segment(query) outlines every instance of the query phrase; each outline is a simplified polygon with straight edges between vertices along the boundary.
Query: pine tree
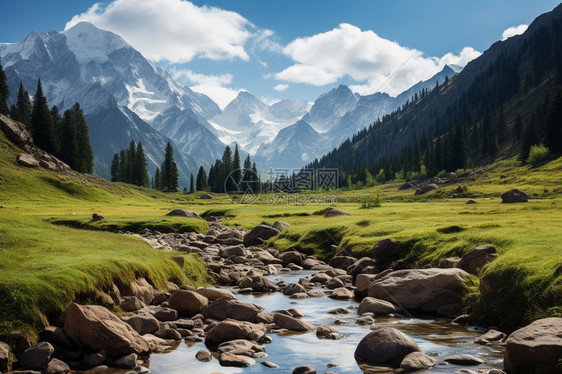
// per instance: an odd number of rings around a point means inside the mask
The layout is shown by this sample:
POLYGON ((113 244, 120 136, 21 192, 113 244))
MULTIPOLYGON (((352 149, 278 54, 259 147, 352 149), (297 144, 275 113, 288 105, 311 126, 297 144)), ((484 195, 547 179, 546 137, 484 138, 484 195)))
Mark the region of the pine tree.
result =
POLYGON ((190 183, 189 192, 192 193, 195 191, 194 184, 194 180, 193 175, 194 174, 190 173, 190 183))
POLYGON ((119 181, 119 154, 117 153, 115 153, 111 164, 111 180, 112 182, 116 182, 119 181))
POLYGON ((250 155, 247 155, 243 165, 243 182, 241 187, 242 191, 243 192, 247 191, 250 186, 249 182, 252 180, 252 165, 250 157, 250 155))
POLYGON ((232 176, 235 183, 240 183, 242 176, 241 162, 238 145, 236 143, 233 161, 233 171, 232 176))
POLYGON ((165 191, 176 191, 178 187, 178 172, 177 165, 174 160, 173 153, 173 148, 170 142, 168 142, 166 147, 165 154, 165 159, 163 163, 161 172, 162 176, 162 189, 165 191))
POLYGON ((40 79, 37 81, 37 89, 34 98, 33 107, 31 117, 31 125, 32 135, 34 139, 35 145, 47 152, 54 154, 56 151, 55 146, 56 140, 51 117, 49 108, 46 97, 44 96, 40 79))
POLYGON ((153 180, 153 189, 160 190, 162 190, 162 178, 160 168, 156 168, 155 174, 153 180))
POLYGON ((1 62, 1 58, 0 61, 0 114, 8 115, 9 111, 8 104, 7 105, 9 98, 9 88, 7 84, 7 78, 4 71, 1 62))
POLYGON ((203 191, 207 190, 207 178, 206 173, 203 167, 204 166, 200 166, 197 176, 196 181, 196 186, 195 186, 197 191, 203 191))
POLYGON ((79 103, 75 103, 72 109, 73 110, 76 122, 76 134, 78 150, 79 164, 79 172, 91 174, 93 172, 94 158, 89 136, 89 129, 82 110, 79 103))
POLYGON ((59 158, 60 158, 61 148, 62 145, 60 137, 62 132, 62 118, 60 114, 57 106, 53 106, 50 113, 56 137, 56 141, 55 145, 56 151, 54 155, 59 158))
POLYGON ((127 156, 125 150, 121 150, 119 154, 119 166, 118 181, 123 182, 127 182, 127 166, 126 164, 127 160, 127 156))
POLYGON ((148 187, 149 183, 149 179, 148 175, 147 168, 146 169, 147 163, 146 158, 144 153, 144 149, 141 142, 139 141, 137 146, 136 157, 136 169, 137 169, 136 173, 138 176, 138 185, 142 187, 148 187))
POLYGON ((231 173, 233 169, 232 156, 231 148, 227 145, 222 157, 223 170, 223 175, 219 179, 224 187, 222 192, 233 191, 235 187, 233 182, 231 173))
POLYGON ((32 106, 29 94, 24 88, 22 83, 20 80, 20 85, 18 90, 17 101, 15 108, 15 111, 12 111, 11 116, 13 119, 22 123, 27 127, 28 131, 31 131, 31 116, 32 106))
POLYGON ((254 193, 259 193, 257 192, 261 191, 261 183, 258 172, 257 167, 255 161, 252 166, 252 173, 254 177, 252 180, 254 184, 255 189, 253 189, 254 193))
POLYGON ((79 162, 77 137, 75 113, 71 110, 66 110, 63 115, 61 126, 61 131, 59 135, 61 148, 60 149, 60 156, 61 160, 68 164, 73 170, 78 170, 79 166, 79 162))
POLYGON ((126 183, 138 185, 138 175, 137 171, 135 167, 136 163, 136 143, 132 140, 126 153, 126 176, 127 176, 125 181, 126 183))

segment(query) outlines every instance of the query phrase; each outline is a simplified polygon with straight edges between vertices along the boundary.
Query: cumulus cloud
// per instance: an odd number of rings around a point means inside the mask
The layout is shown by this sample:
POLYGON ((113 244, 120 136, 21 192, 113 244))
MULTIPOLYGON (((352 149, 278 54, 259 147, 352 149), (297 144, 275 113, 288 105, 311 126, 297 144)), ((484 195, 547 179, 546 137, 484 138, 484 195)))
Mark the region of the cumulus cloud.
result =
POLYGON ((333 83, 346 76, 352 78, 357 84, 350 87, 354 91, 364 95, 380 91, 386 92, 392 95, 397 95, 418 82, 429 78, 441 70, 447 62, 462 66, 481 54, 468 46, 457 55, 450 53, 441 58, 425 56, 423 52, 402 46, 395 42, 380 37, 372 31, 364 31, 353 25, 343 23, 332 30, 308 37, 298 38, 287 45, 282 51, 296 63, 274 75, 277 80, 320 86, 333 83))
MULTIPOLYGON (((249 21, 237 13, 214 7, 205 6, 199 7, 186 0, 117 0, 107 5, 95 4, 85 12, 75 16, 66 25, 65 30, 82 21, 90 22, 100 28, 111 31, 121 36, 129 43, 143 54, 159 61, 164 60, 174 63, 188 62, 197 56, 215 60, 230 60, 234 59, 249 60, 249 55, 245 47, 248 41, 255 37, 266 42, 272 35, 266 30, 259 30, 249 21)), ((271 42, 269 48, 276 48, 271 42)))
POLYGON ((274 87, 274 90, 278 91, 282 91, 280 92, 287 90, 289 86, 288 84, 279 84, 274 87))
POLYGON ((221 109, 222 109, 236 97, 242 89, 236 89, 228 87, 232 82, 233 77, 231 74, 209 75, 199 74, 187 69, 178 69, 172 68, 170 72, 173 78, 185 85, 188 85, 193 91, 205 94, 218 104, 221 109))
POLYGON ((524 24, 520 24, 520 25, 507 28, 502 34, 502 41, 503 41, 513 36, 518 35, 523 33, 527 30, 528 26, 529 25, 524 24))

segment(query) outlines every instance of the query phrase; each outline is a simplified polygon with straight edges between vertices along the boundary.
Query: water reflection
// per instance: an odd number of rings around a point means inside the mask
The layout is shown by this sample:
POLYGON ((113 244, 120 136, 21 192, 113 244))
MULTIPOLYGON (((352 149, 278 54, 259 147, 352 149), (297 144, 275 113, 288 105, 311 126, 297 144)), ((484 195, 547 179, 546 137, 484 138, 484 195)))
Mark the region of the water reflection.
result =
MULTIPOLYGON (((153 374, 184 373, 242 373, 249 374, 273 371, 277 373, 291 373, 296 366, 306 365, 315 367, 318 373, 329 371, 340 373, 391 373, 387 368, 375 368, 356 364, 354 357, 354 351, 360 340, 375 326, 390 326, 398 329, 412 337, 424 352, 437 358, 437 365, 431 369, 416 373, 449 373, 458 371, 464 367, 455 365, 443 365, 443 359, 451 355, 465 353, 477 356, 485 360, 486 364, 468 368, 472 370, 490 368, 502 368, 503 349, 477 345, 472 342, 480 332, 473 329, 451 325, 450 320, 415 318, 402 319, 388 318, 375 318, 375 324, 371 326, 354 324, 358 316, 356 310, 358 303, 354 301, 333 300, 327 297, 294 300, 278 292, 270 294, 240 294, 236 296, 240 301, 255 303, 264 307, 266 312, 283 309, 296 308, 305 315, 304 319, 316 326, 328 325, 338 330, 344 337, 338 340, 322 340, 317 338, 314 331, 308 333, 271 335, 273 342, 266 345, 267 358, 256 359, 256 364, 248 368, 221 367, 215 357, 208 363, 199 362, 195 357, 196 351, 207 349, 203 343, 182 343, 174 349, 162 354, 153 354, 150 358, 150 369, 153 374), (269 369, 260 364, 264 361, 269 361, 279 365, 279 369, 269 369), (349 309, 349 314, 332 314, 328 312, 337 308, 349 309)), ((282 280, 286 283, 297 283, 299 278, 314 273, 307 271, 272 276, 273 279, 282 280)))

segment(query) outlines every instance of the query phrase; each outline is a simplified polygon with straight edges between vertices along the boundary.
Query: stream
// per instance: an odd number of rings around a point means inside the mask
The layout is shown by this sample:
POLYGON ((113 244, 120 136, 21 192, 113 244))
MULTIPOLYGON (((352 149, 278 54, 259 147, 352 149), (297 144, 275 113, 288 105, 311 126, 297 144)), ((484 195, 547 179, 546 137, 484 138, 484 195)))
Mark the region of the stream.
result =
MULTIPOLYGON (((274 342, 264 345, 268 357, 256 359, 256 364, 247 368, 222 367, 215 357, 208 363, 198 361, 195 357, 197 351, 207 349, 204 343, 187 343, 183 341, 175 347, 164 353, 151 355, 147 364, 152 374, 189 373, 266 373, 292 373, 295 367, 304 365, 314 367, 319 374, 329 371, 339 373, 374 373, 393 372, 389 369, 382 370, 371 367, 359 367, 354 358, 354 352, 361 339, 370 332, 370 327, 391 326, 409 335, 419 346, 423 352, 437 359, 436 367, 416 373, 455 373, 462 369, 467 369, 475 371, 503 367, 503 347, 478 345, 473 342, 476 337, 486 331, 475 327, 451 325, 451 319, 411 317, 401 318, 376 317, 373 325, 358 325, 355 321, 360 317, 356 312, 359 302, 352 300, 334 300, 326 296, 317 298, 291 299, 279 292, 269 293, 236 294, 239 301, 254 303, 265 308, 265 312, 284 309, 295 308, 305 315, 304 320, 318 326, 327 325, 338 330, 344 337, 338 340, 317 339, 315 332, 280 334, 267 334, 274 342), (485 360, 485 364, 474 366, 465 366, 448 364, 443 362, 446 357, 459 354, 470 354, 485 360), (327 312, 337 308, 349 309, 349 314, 331 314, 327 312), (272 370, 260 364, 265 360, 276 364, 280 367, 272 370)), ((303 270, 268 276, 273 282, 298 283, 299 279, 316 272, 303 270)), ((235 287, 224 287, 236 293, 235 287)))

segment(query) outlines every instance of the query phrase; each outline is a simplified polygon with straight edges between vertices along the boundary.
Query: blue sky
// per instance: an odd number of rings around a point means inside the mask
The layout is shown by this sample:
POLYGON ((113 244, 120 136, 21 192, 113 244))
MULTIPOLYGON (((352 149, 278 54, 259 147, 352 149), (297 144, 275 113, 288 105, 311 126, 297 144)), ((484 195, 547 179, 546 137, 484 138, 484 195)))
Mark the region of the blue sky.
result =
POLYGON ((465 64, 502 37, 502 32, 511 27, 529 24, 534 18, 558 5, 558 1, 538 0, 483 1, 437 0, 420 1, 328 0, 194 0, 190 3, 184 0, 119 0, 93 8, 97 2, 86 0, 22 0, 3 1, 0 7, 3 20, 0 24, 0 42, 19 42, 31 31, 63 30, 79 20, 86 20, 117 33, 144 54, 159 61, 179 81, 209 95, 223 106, 241 90, 247 90, 265 101, 271 102, 290 97, 298 97, 313 101, 317 96, 342 83, 363 95, 380 90, 394 95, 420 80, 429 78, 447 63, 465 64))

